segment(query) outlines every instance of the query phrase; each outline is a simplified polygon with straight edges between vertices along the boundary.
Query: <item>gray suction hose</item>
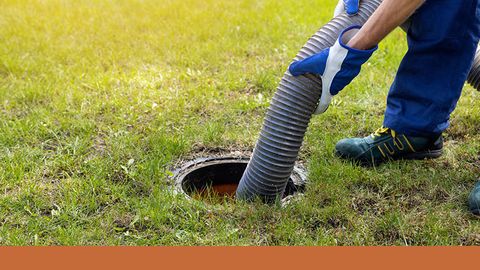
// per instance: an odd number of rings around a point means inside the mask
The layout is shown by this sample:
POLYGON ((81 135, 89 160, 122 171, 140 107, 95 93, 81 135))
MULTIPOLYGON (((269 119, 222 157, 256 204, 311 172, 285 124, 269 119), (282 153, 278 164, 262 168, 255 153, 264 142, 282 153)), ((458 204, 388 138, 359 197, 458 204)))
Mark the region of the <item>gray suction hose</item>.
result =
MULTIPOLYGON (((270 104, 260 135, 249 163, 242 177, 236 192, 237 199, 251 201, 257 197, 268 203, 273 202, 281 198, 293 169, 309 123, 313 113, 316 109, 322 89, 321 78, 310 74, 304 76, 294 77, 287 71, 284 75, 270 104)), ((317 53, 324 49, 333 45, 342 30, 354 24, 363 25, 383 0, 362 0, 358 14, 350 17, 345 14, 340 15, 333 19, 313 35, 296 56, 295 60, 300 60, 317 53)), ((480 89, 480 50, 478 50, 474 62, 472 70, 468 77, 468 81, 476 90, 480 89)))
POLYGON ((472 68, 468 76, 467 81, 471 86, 480 91, 480 47, 477 49, 472 68))
MULTIPOLYGON (((260 135, 249 163, 242 177, 236 193, 237 199, 250 201, 258 197, 267 203, 277 201, 284 192, 288 180, 292 172, 309 123, 313 113, 316 109, 321 92, 322 85, 320 77, 312 75, 294 77, 287 71, 284 75, 270 104, 260 135)), ((333 19, 314 34, 296 56, 295 60, 300 60, 315 54, 326 48, 330 47, 334 44, 342 30, 354 24, 363 25, 383 0, 365 0, 361 2, 359 13, 350 17, 345 14, 340 15, 333 19)))

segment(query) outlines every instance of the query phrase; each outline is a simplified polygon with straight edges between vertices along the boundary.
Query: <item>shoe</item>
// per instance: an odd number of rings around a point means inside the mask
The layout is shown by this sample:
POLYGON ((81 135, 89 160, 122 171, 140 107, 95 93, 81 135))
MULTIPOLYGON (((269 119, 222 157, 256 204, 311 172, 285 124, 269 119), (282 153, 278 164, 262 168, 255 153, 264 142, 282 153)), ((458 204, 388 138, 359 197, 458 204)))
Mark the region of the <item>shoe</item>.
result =
POLYGON ((359 162, 361 165, 374 166, 390 160, 407 159, 427 159, 441 157, 443 146, 443 138, 441 134, 433 137, 419 137, 409 136, 402 134, 398 134, 392 129, 383 127, 378 129, 372 134, 364 138, 353 138, 343 139, 338 142, 335 148, 336 155, 341 158, 359 162))
POLYGON ((470 195, 468 200, 469 204, 470 211, 474 214, 476 215, 480 215, 480 182, 478 182, 475 186, 470 195))

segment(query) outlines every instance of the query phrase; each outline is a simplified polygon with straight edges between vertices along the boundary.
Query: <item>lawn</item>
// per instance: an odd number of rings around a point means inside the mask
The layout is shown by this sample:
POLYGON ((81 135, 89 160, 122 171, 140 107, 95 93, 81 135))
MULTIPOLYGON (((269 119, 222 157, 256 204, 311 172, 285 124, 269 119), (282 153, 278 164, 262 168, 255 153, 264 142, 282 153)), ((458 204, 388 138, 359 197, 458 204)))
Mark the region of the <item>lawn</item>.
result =
POLYGON ((335 0, 248 0, 230 1, 226 0, 142 1, 51 0, 45 1, 0 0, 0 244, 5 245, 480 245, 480 220, 469 214, 466 203, 468 194, 480 173, 480 94, 467 85, 446 134, 445 154, 439 159, 427 161, 401 161, 373 168, 364 168, 340 160, 332 154, 336 141, 347 136, 365 136, 381 125, 387 92, 406 47, 406 37, 400 29, 391 34, 352 85, 339 94, 326 114, 313 117, 300 157, 309 170, 309 181, 305 196, 285 207, 226 202, 212 205, 199 201, 191 201, 173 193, 169 179, 172 166, 201 152, 248 151, 253 148, 270 100, 283 73, 298 50, 317 29, 331 19, 335 0))

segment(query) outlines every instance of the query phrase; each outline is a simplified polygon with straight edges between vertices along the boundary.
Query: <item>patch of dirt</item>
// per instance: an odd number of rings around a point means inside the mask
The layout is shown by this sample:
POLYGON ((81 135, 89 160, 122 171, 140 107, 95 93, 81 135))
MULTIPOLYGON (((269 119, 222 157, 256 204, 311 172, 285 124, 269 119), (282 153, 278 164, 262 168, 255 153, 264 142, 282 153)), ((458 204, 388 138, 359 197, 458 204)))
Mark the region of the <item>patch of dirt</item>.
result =
POLYGON ((129 180, 133 180, 130 175, 129 175, 122 169, 115 169, 113 172, 108 174, 108 180, 109 180, 114 183, 125 183, 131 181, 129 180))
POLYGON ((464 237, 460 240, 461 244, 461 245, 470 246, 479 246, 480 244, 480 233, 473 233, 464 237))
POLYGON ((411 210, 421 206, 425 204, 425 199, 422 198, 422 196, 416 195, 410 195, 405 197, 404 197, 401 203, 402 207, 402 209, 409 210, 411 210))
POLYGON ((351 203, 350 207, 358 213, 360 214, 364 214, 368 212, 371 212, 377 214, 375 215, 379 215, 383 213, 383 209, 381 209, 378 205, 379 200, 373 197, 366 197, 360 196, 362 197, 353 197, 351 203))
POLYGON ((103 156, 106 151, 107 145, 106 147, 106 143, 103 137, 104 136, 99 135, 95 137, 93 141, 94 142, 92 148, 98 155, 103 156))
POLYGON ((320 229, 330 228, 333 229, 342 229, 347 227, 349 223, 348 219, 345 217, 341 215, 334 215, 336 216, 323 217, 325 218, 319 217, 313 217, 305 221, 304 220, 305 227, 309 229, 310 231, 314 233, 320 229))
POLYGON ((108 148, 105 140, 105 136, 102 134, 97 134, 93 139, 93 143, 90 148, 89 150, 89 154, 86 159, 88 161, 93 159, 98 156, 102 157, 106 155, 108 150, 108 148))
POLYGON ((126 231, 130 229, 130 224, 132 223, 133 219, 133 217, 129 215, 124 216, 120 217, 119 217, 113 221, 113 226, 114 230, 118 232, 122 232, 126 231))
POLYGON ((391 244, 403 239, 398 229, 398 228, 391 226, 377 226, 375 229, 373 234, 376 241, 380 243, 387 243, 391 244))
POLYGON ((440 202, 438 203, 444 203, 450 200, 451 199, 451 195, 445 190, 441 188, 437 188, 430 194, 425 198, 432 201, 440 202))
POLYGON ((451 123, 450 128, 446 131, 447 138, 455 140, 466 140, 473 134, 480 134, 480 120, 474 116, 470 115, 463 115, 461 116, 457 116, 451 119, 451 123))
POLYGON ((339 217, 329 217, 326 224, 327 224, 333 228, 344 228, 348 224, 348 220, 345 218, 341 216, 337 216, 339 217))
POLYGON ((318 204, 319 208, 324 208, 332 205, 333 203, 333 199, 332 199, 328 197, 323 197, 323 196, 318 200, 318 204))

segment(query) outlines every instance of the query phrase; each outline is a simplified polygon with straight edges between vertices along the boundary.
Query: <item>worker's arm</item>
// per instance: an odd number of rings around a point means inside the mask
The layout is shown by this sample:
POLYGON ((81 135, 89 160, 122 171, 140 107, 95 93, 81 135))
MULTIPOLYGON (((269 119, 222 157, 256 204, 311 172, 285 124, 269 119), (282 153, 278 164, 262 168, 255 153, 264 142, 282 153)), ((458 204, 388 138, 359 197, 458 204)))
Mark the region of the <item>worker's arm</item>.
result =
POLYGON ((412 14, 416 10, 423 4, 425 0, 384 0, 358 33, 348 42, 347 46, 357 49, 363 50, 371 48, 377 45, 382 40, 392 31, 398 26, 407 20, 412 14))
POLYGON ((305 59, 292 63, 289 68, 290 73, 294 76, 296 76, 308 73, 316 74, 322 77, 322 92, 316 113, 323 113, 328 107, 333 96, 335 95, 351 82, 359 73, 362 65, 366 62, 377 48, 377 44, 394 29, 408 19, 408 18, 425 0, 384 0, 363 27, 357 26, 350 27, 344 30, 337 41, 333 46, 305 59))

